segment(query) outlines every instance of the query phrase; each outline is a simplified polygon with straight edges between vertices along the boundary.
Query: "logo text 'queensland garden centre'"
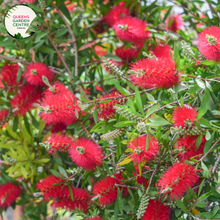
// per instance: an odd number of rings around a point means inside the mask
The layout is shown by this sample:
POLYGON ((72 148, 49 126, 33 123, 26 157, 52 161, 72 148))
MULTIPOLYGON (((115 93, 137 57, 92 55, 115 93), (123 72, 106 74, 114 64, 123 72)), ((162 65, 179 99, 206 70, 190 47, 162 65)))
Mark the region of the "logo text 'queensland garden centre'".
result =
POLYGON ((15 6, 14 6, 6 13, 5 18, 5 27, 8 33, 13 37, 15 37, 19 35, 24 38, 29 37, 31 34, 27 32, 28 29, 31 23, 36 16, 36 14, 29 6, 25 5, 17 5, 15 6))

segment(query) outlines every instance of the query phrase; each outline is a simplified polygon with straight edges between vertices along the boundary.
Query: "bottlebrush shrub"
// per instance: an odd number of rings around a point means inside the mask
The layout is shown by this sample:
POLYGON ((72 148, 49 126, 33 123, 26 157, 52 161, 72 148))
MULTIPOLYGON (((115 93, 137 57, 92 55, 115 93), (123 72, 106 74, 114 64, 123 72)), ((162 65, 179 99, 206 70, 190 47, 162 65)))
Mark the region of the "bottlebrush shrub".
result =
MULTIPOLYGON (((16 190, 12 187, 0 188, 1 213, 9 206, 24 205, 22 218, 35 220, 73 218, 78 220, 85 219, 119 220, 152 219, 171 220, 190 219, 220 219, 219 186, 220 105, 219 78, 220 71, 218 38, 219 30, 218 8, 215 1, 210 1, 207 9, 205 1, 181 0, 181 4, 174 0, 172 6, 166 1, 141 1, 133 0, 121 1, 97 0, 53 1, 23 1, 35 10, 38 16, 30 25, 29 30, 33 35, 24 39, 18 36, 13 38, 1 27, 0 41, 0 185, 13 182, 16 186, 16 190), (182 15, 177 14, 176 8, 182 15), (199 23, 203 24, 198 28, 199 23)), ((4 14, 17 1, 5 1, 0 6, 0 14, 4 14)))

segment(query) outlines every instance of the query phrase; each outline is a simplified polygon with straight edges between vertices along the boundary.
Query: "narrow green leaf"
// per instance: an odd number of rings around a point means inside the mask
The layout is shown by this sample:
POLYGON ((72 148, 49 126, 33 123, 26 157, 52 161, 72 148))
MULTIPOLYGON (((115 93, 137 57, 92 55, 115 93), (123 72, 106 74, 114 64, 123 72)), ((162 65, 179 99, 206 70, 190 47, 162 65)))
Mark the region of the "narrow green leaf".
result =
POLYGON ((203 135, 202 134, 200 135, 199 136, 197 139, 195 144, 196 150, 197 151, 199 147, 200 146, 202 141, 202 137, 203 135))
POLYGON ((105 121, 102 121, 100 122, 93 127, 90 132, 90 133, 93 132, 105 124, 105 121))
POLYGON ((156 111, 160 108, 160 105, 155 105, 149 108, 145 118, 147 118, 156 111))
POLYGON ((134 125, 137 123, 130 121, 121 121, 123 122, 119 122, 113 126, 118 128, 125 127, 130 125, 134 125))
POLYGON ((146 143, 146 147, 145 151, 147 152, 149 147, 149 138, 148 133, 147 131, 146 143))
POLYGON ((206 140, 210 140, 211 136, 210 132, 207 130, 206 133, 205 138, 206 140))
POLYGON ((204 154, 207 153, 207 152, 210 148, 213 142, 215 133, 214 131, 211 135, 211 138, 207 141, 206 142, 204 148, 204 154))
POLYGON ((61 174, 67 178, 68 178, 68 176, 65 169, 61 166, 58 166, 58 169, 61 174))
POLYGON ((19 67, 17 74, 16 82, 19 83, 20 79, 21 79, 21 75, 22 71, 21 67, 19 67))
POLYGON ((31 137, 32 135, 30 128, 30 124, 29 124, 27 116, 25 114, 24 119, 24 121, 26 129, 28 132, 31 137))
POLYGON ((98 120, 97 113, 96 107, 93 113, 94 120, 97 125, 98 120))
POLYGON ((143 107, 141 98, 139 90, 136 88, 135 89, 135 98, 138 109, 140 110, 143 115, 144 115, 143 107))
POLYGON ((198 197, 199 196, 202 190, 205 180, 204 178, 199 187, 198 193, 198 197))
POLYGON ((137 113, 133 103, 131 99, 128 99, 127 103, 132 112, 135 114, 137 113))
POLYGON ((13 132, 16 132, 17 131, 18 123, 18 117, 17 115, 14 119, 13 124, 13 132))
POLYGON ((55 170, 51 169, 50 168, 51 173, 55 176, 60 178, 65 179, 65 177, 55 170))
POLYGON ((188 213, 188 211, 186 207, 183 202, 179 199, 177 199, 176 202, 179 207, 184 213, 188 213))
POLYGON ((68 183, 68 189, 70 193, 71 199, 73 202, 74 200, 73 193, 70 185, 68 183))
POLYGON ((203 175, 205 178, 209 178, 209 171, 206 165, 201 161, 201 166, 203 170, 203 175))

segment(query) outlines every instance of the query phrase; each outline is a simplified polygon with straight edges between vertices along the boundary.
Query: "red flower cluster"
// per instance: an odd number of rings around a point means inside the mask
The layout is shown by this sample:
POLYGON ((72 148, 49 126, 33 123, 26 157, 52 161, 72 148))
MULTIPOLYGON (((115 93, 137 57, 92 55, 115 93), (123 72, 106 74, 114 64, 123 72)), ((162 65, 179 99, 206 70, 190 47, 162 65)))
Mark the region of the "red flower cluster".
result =
POLYGON ((41 95, 39 91, 35 86, 29 85, 28 84, 23 86, 22 86, 20 90, 10 101, 11 106, 14 110, 14 114, 17 115, 21 115, 23 116, 33 108, 35 103, 38 103, 41 97, 41 95))
POLYGON ((71 198, 68 186, 64 186, 63 190, 62 191, 62 195, 63 196, 52 199, 55 201, 52 204, 53 207, 57 208, 61 208, 69 210, 73 210, 71 211, 78 209, 82 211, 87 211, 88 209, 88 204, 90 200, 89 194, 86 190, 78 188, 72 187, 71 188, 73 197, 73 201, 71 198))
POLYGON ((169 220, 171 212, 170 207, 165 205, 159 201, 155 200, 150 200, 147 208, 142 219, 143 220, 169 220))
POLYGON ((20 196, 21 192, 21 188, 20 187, 15 185, 12 183, 5 183, 7 184, 0 185, 0 207, 2 208, 6 208, 10 206, 16 199, 16 198, 20 196))
POLYGON ((2 69, 0 76, 0 87, 4 87, 4 83, 3 85, 2 80, 6 83, 5 84, 10 87, 9 90, 9 91, 13 91, 16 87, 12 87, 16 85, 17 85, 16 78, 17 80, 17 74, 19 67, 19 65, 17 64, 5 64, 2 69))
POLYGON ((165 29, 168 30, 175 32, 178 30, 179 30, 183 29, 184 25, 182 15, 178 14, 176 15, 172 15, 168 17, 165 21, 165 29))
POLYGON ((166 58, 170 57, 170 54, 172 50, 170 46, 167 44, 168 45, 160 44, 162 45, 158 45, 154 47, 153 51, 154 55, 158 58, 162 57, 166 58))
POLYGON ((133 84, 137 85, 142 88, 163 88, 167 89, 170 88, 179 83, 179 76, 175 75, 176 71, 175 66, 175 62, 170 58, 164 57, 160 57, 162 58, 152 59, 142 59, 133 64, 132 64, 130 69, 138 73, 130 76, 130 78, 133 83, 133 84))
POLYGON ((88 204, 90 199, 87 191, 83 189, 72 187, 71 188, 74 200, 72 201, 69 190, 68 185, 64 186, 63 181, 62 179, 58 178, 53 175, 51 175, 40 181, 37 184, 37 188, 40 189, 43 195, 45 200, 48 201, 51 199, 53 200, 52 206, 56 208, 64 208, 70 210, 75 210, 76 208, 81 210, 83 211, 87 211, 88 209, 88 204))
POLYGON ((86 220, 102 220, 101 217, 97 216, 89 218, 84 219, 86 220))
POLYGON ((147 23, 142 20, 139 19, 134 17, 123 17, 125 18, 118 19, 115 23, 113 27, 115 31, 115 32, 119 39, 124 40, 130 42, 142 41, 146 40, 149 36, 149 32, 145 29, 147 29, 147 23))
POLYGON ((44 143, 46 144, 44 145, 49 145, 49 148, 47 150, 49 154, 53 154, 57 152, 68 152, 68 151, 73 143, 73 140, 69 137, 65 135, 51 134, 44 143))
POLYGON ((174 200, 179 198, 187 191, 189 187, 193 187, 194 183, 195 184, 199 177, 194 167, 188 164, 181 162, 183 163, 176 163, 167 170, 159 180, 157 185, 161 190, 159 191, 165 195, 166 195, 170 196, 171 200, 174 200))
POLYGON ((194 124, 193 120, 197 121, 196 116, 197 118, 198 113, 195 108, 192 108, 192 107, 188 105, 184 105, 183 107, 176 107, 173 112, 173 115, 174 127, 178 127, 182 126, 183 127, 181 128, 186 127, 185 124, 186 120, 191 120, 189 121, 193 122, 193 126, 194 124))
POLYGON ((205 137, 203 135, 202 141, 199 147, 196 147, 196 141, 198 137, 199 136, 191 136, 187 135, 179 138, 178 139, 174 147, 181 150, 181 151, 178 155, 179 159, 183 161, 185 160, 189 160, 192 157, 198 156, 196 157, 198 160, 199 155, 203 155, 204 146, 206 141, 205 137))
POLYGON ((47 77, 47 78, 50 82, 53 79, 54 75, 52 71, 45 65, 41 63, 37 62, 36 63, 32 63, 27 66, 27 70, 24 74, 25 78, 26 78, 28 83, 34 86, 45 86, 45 85, 42 79, 43 76, 47 77))
POLYGON ((140 48, 137 49, 139 50, 137 50, 133 48, 127 48, 126 50, 125 46, 121 47, 120 47, 115 50, 116 55, 123 60, 121 61, 123 62, 118 62, 119 65, 123 65, 128 62, 131 62, 133 59, 138 57, 140 50, 140 48))
POLYGON ((203 30, 199 35, 198 40, 198 46, 199 50, 203 56, 205 56, 207 59, 212 60, 219 61, 220 59, 220 28, 215 26, 213 26, 203 30))
POLYGON ((115 114, 115 109, 113 108, 115 105, 116 104, 122 104, 126 101, 123 99, 124 100, 120 99, 114 99, 115 97, 122 96, 122 94, 118 92, 110 92, 112 93, 102 96, 99 97, 104 99, 109 98, 110 101, 106 103, 100 103, 98 107, 99 111, 98 116, 100 118, 104 118, 102 119, 106 120, 113 117, 115 114))
POLYGON ((129 148, 134 149, 134 153, 131 157, 135 163, 139 163, 143 162, 147 163, 151 161, 157 154, 159 150, 159 146, 157 141, 152 135, 149 139, 149 144, 147 152, 146 149, 146 141, 147 135, 142 135, 144 136, 139 137, 132 140, 127 148, 129 148))
POLYGON ((45 200, 48 201, 52 198, 61 197, 63 192, 62 193, 63 180, 60 178, 53 176, 55 175, 49 175, 51 176, 47 176, 46 178, 39 181, 36 186, 37 186, 37 190, 38 188, 42 193, 45 200))
POLYGON ((69 153, 72 160, 74 162, 79 166, 86 170, 92 170, 96 168, 94 167, 101 165, 102 163, 102 151, 100 147, 89 139, 81 138, 72 143, 72 144, 69 150, 69 153))
POLYGON ((60 83, 56 83, 51 87, 53 88, 48 88, 44 93, 44 97, 41 103, 41 106, 42 110, 40 115, 41 115, 42 120, 44 120, 47 124, 51 124, 64 123, 67 125, 76 122, 77 119, 76 114, 76 110, 79 114, 80 113, 80 109, 77 105, 78 100, 76 98, 70 90, 60 83))
MULTIPOLYGON (((115 184, 120 184, 120 178, 115 178, 108 176, 100 180, 94 184, 92 190, 94 197, 95 198, 99 198, 99 201, 101 205, 107 205, 112 203, 115 201, 116 201, 118 195, 117 192, 117 186, 116 188, 115 184)), ((123 194, 123 197, 126 193, 123 188, 122 196, 123 194)), ((116 177, 118 177, 117 175, 116 177)))
POLYGON ((104 17, 105 22, 106 22, 111 26, 113 26, 118 20, 119 19, 125 17, 130 16, 129 9, 128 7, 123 7, 125 6, 125 2, 121 2, 120 4, 110 10, 108 14, 104 17))

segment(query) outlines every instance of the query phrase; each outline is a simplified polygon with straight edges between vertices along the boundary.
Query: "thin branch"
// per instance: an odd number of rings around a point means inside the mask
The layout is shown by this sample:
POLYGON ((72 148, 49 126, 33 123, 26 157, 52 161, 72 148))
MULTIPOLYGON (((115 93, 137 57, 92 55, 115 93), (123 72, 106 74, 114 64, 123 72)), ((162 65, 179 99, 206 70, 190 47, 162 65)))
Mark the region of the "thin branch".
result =
MULTIPOLYGON (((202 80, 203 81, 211 81, 215 82, 220 83, 220 81, 219 80, 207 79, 194 76, 192 76, 188 74, 183 73, 185 74, 183 75, 186 75, 188 77, 202 80)), ((216 79, 220 79, 218 78, 213 78, 216 79)))
POLYGON ((218 153, 219 156, 217 158, 212 170, 212 173, 214 173, 220 160, 220 153, 218 153))
POLYGON ((97 143, 93 137, 92 137, 90 133, 83 124, 84 123, 80 122, 79 123, 83 129, 91 139, 94 143, 97 143))
POLYGON ((76 39, 72 30, 66 19, 63 14, 53 2, 52 4, 56 9, 66 25, 70 33, 72 40, 73 46, 74 44, 75 56, 75 76, 79 75, 78 74, 78 53, 76 39))
POLYGON ((48 34, 47 37, 53 46, 57 53, 59 57, 66 69, 69 75, 71 75, 71 72, 64 59, 63 56, 58 49, 53 40, 48 34))
POLYGON ((205 155, 196 162, 194 163, 196 164, 202 161, 210 152, 218 143, 220 140, 220 136, 215 143, 213 145, 206 153, 205 155))
POLYGON ((117 186, 125 188, 128 188, 135 189, 139 190, 140 188, 127 185, 117 184, 114 185, 117 186))

